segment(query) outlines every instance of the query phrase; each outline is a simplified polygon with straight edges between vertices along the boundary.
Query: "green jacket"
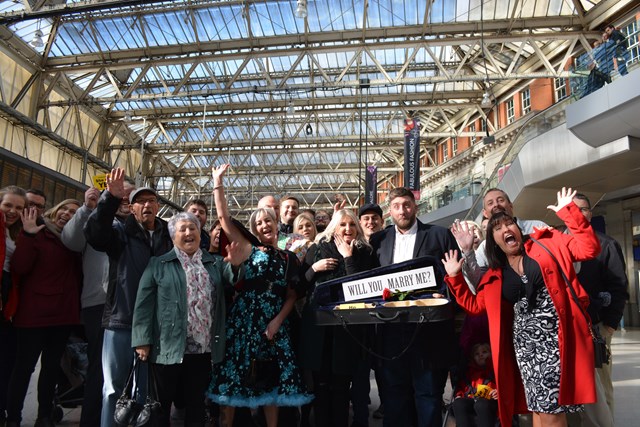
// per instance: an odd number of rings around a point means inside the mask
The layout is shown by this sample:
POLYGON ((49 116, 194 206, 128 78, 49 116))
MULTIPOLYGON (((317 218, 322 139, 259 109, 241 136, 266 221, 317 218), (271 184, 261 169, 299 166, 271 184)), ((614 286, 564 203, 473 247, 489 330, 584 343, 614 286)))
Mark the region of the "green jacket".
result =
MULTIPOLYGON (((187 334, 187 307, 186 276, 175 251, 172 250, 161 256, 151 258, 148 265, 141 278, 137 295, 133 317, 132 334, 132 347, 151 345, 150 362, 169 365, 181 363, 185 350, 187 334)), ((224 287, 233 284, 234 274, 230 264, 223 262, 221 257, 203 251, 202 262, 209 275, 213 285, 212 296, 212 310, 211 351, 212 363, 218 363, 223 359, 225 348, 225 319, 226 315, 224 287)))

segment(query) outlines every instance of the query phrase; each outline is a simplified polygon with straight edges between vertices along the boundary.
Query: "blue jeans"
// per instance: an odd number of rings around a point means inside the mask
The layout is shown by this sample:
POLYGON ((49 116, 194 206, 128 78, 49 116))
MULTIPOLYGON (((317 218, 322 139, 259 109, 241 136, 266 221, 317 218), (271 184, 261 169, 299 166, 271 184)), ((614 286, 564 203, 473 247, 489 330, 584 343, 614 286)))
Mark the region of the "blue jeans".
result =
POLYGON ((413 415, 415 409, 417 423, 415 427, 438 427, 442 425, 442 398, 448 374, 448 369, 442 368, 435 369, 422 367, 420 363, 413 363, 409 362, 410 357, 403 357, 403 363, 392 362, 384 364, 381 369, 384 386, 384 414, 383 427, 414 426, 413 415))
MULTIPOLYGON (((133 364, 135 352, 131 346, 131 330, 127 329, 114 329, 116 330, 105 329, 104 333, 102 355, 102 365, 104 381, 102 397, 101 427, 114 427, 114 422, 113 418, 117 399, 121 396, 133 364)), ((148 367, 147 363, 140 363, 139 377, 135 379, 138 390, 137 400, 142 403, 146 400, 147 390, 148 367)))
POLYGON ((627 49, 618 49, 617 51, 616 49, 617 58, 621 58, 622 60, 617 59, 617 67, 618 71, 621 76, 628 74, 627 66, 627 62, 629 59, 629 54, 627 49))

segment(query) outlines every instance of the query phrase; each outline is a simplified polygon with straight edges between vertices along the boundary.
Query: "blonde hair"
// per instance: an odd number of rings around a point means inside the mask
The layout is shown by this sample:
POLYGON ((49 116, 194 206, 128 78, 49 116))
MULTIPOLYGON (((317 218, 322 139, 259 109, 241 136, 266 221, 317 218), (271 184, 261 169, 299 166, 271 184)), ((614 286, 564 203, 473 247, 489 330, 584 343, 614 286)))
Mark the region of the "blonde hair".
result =
POLYGON ((335 212, 331 220, 324 231, 316 236, 315 242, 319 243, 324 241, 329 243, 333 238, 336 229, 345 216, 353 220, 357 233, 355 240, 355 245, 359 248, 366 247, 370 247, 370 244, 365 239, 363 230, 356 215, 350 209, 342 209, 336 212, 335 212))
POLYGON ((310 240, 314 240, 318 233, 317 234, 317 229, 315 224, 315 220, 309 213, 305 212, 298 214, 293 223, 293 232, 297 234, 297 230, 300 225, 302 221, 306 220, 310 222, 311 223, 311 227, 313 231, 313 238, 310 240))
POLYGON ((51 221, 55 220, 55 217, 58 211, 64 206, 68 204, 74 204, 78 206, 78 207, 83 206, 81 202, 75 199, 65 199, 57 204, 53 207, 47 211, 45 212, 43 216, 51 221))
POLYGON ((250 217, 249 223, 251 232, 254 236, 258 236, 257 228, 255 224, 256 220, 260 215, 265 214, 270 217, 275 224, 277 232, 277 216, 275 210, 272 208, 259 208, 254 210, 250 217))

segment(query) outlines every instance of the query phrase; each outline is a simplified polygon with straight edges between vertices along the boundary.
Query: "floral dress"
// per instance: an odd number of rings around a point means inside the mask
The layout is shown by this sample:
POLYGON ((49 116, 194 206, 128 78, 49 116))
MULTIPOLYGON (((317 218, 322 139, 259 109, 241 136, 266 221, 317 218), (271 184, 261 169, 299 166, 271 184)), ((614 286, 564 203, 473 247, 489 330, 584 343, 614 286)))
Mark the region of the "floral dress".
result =
POLYGON ((286 278, 288 261, 286 253, 270 247, 264 248, 253 247, 250 255, 245 264, 245 277, 240 286, 239 293, 230 311, 227 321, 225 358, 221 363, 214 365, 211 383, 207 394, 212 401, 221 405, 253 408, 266 405, 287 406, 298 406, 309 403, 313 397, 307 393, 302 381, 292 348, 288 320, 285 321, 271 343, 266 340, 264 333, 268 324, 280 311, 285 300, 288 286, 286 278), (246 382, 249 372, 252 359, 266 359, 271 358, 277 361, 278 380, 271 389, 257 389, 246 382))

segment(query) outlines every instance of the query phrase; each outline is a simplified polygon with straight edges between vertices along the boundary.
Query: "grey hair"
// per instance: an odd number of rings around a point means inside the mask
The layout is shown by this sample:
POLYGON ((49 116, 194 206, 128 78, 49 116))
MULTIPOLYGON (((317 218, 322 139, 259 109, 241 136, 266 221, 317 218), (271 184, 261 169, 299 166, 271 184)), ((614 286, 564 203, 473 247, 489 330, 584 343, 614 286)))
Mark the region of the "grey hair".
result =
POLYGON ((182 221, 187 221, 191 222, 196 225, 196 229, 199 230, 201 229, 200 221, 198 219, 193 213, 187 212, 180 212, 171 217, 168 222, 168 229, 171 239, 173 240, 175 236, 177 224, 182 221))
POLYGON ((259 208, 254 210, 250 217, 250 230, 253 235, 256 236, 258 235, 257 230, 255 223, 259 215, 266 214, 271 217, 275 225, 277 232, 277 217, 274 208, 259 208))

